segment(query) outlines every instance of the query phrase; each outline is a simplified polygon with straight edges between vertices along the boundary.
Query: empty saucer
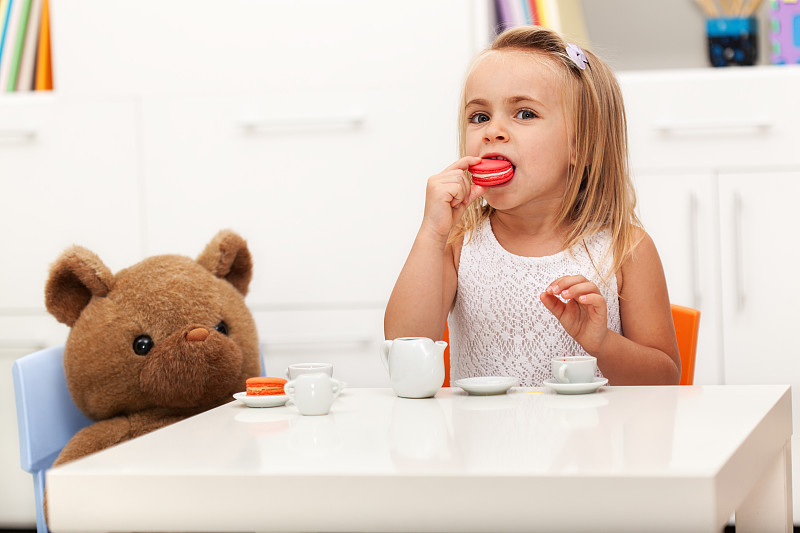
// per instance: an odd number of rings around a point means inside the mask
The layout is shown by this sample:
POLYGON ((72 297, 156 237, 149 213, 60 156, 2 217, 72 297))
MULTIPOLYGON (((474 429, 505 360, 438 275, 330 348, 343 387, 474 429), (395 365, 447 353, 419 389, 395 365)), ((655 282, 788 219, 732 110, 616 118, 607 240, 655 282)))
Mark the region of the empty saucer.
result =
POLYGON ((455 385, 463 389, 471 395, 491 395, 502 394, 508 391, 512 387, 518 384, 517 378, 504 376, 496 377, 475 377, 459 379, 454 382, 455 385))
POLYGON ((561 383, 554 379, 548 379, 543 382, 544 385, 554 390, 560 394, 585 394, 594 392, 608 383, 608 379, 595 377, 592 382, 584 383, 561 383))

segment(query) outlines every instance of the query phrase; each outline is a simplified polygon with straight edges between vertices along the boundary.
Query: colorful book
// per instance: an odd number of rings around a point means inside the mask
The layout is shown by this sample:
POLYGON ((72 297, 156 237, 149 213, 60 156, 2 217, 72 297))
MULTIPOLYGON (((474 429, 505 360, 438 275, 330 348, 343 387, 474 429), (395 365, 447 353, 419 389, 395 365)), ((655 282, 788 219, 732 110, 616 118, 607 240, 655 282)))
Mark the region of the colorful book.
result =
POLYGON ((541 20, 539 15, 537 11, 537 4, 536 0, 528 0, 529 10, 531 15, 532 25, 541 25, 541 20))
POLYGON ((547 27, 559 33, 567 40, 581 46, 590 46, 588 33, 580 0, 535 0, 535 10, 539 18, 539 25, 547 27))
POLYGON ((519 0, 522 8, 523 16, 525 25, 533 25, 533 19, 530 8, 529 1, 527 0, 519 0))
POLYGON ((541 26, 547 27, 553 29, 550 13, 550 2, 547 0, 536 0, 536 10, 539 17, 539 22, 541 26))
POLYGON ((499 33, 512 26, 511 25, 512 16, 508 0, 495 0, 495 6, 497 14, 497 33, 499 33))
POLYGON ((525 13, 524 15, 523 4, 521 0, 510 0, 508 2, 511 15, 511 26, 516 27, 521 26, 526 24, 525 13))
POLYGON ((21 0, 22 5, 17 24, 17 31, 15 36, 14 47, 6 91, 11 92, 15 91, 19 71, 19 67, 23 50, 28 19, 30 12, 31 0, 21 0))
POLYGON ((9 11, 7 18, 2 55, 0 58, 0 93, 5 92, 10 74, 14 44, 16 40, 17 31, 23 0, 9 0, 9 11))
POLYGON ((34 89, 35 62, 37 55, 37 46, 39 38, 39 30, 42 7, 42 0, 31 0, 31 3, 27 26, 21 56, 16 86, 16 91, 30 91, 34 89))
POLYGON ((8 24, 9 15, 11 4, 11 0, 0 0, 0 59, 2 59, 2 52, 4 47, 5 39, 5 35, 8 24))
POLYGON ((35 90, 39 91, 46 90, 52 90, 53 86, 51 56, 50 34, 49 11, 49 0, 43 0, 42 5, 41 18, 39 30, 39 39, 37 49, 35 80, 35 90))

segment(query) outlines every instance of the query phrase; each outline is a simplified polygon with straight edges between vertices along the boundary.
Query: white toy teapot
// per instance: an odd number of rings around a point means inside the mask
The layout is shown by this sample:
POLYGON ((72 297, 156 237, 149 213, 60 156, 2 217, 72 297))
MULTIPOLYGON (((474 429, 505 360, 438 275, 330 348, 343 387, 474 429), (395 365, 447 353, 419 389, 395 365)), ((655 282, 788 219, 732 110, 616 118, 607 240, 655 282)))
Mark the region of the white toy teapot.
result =
POLYGON ((446 341, 437 341, 424 337, 404 337, 396 339, 384 341, 381 347, 381 357, 384 365, 389 373, 393 390, 398 396, 406 398, 426 398, 434 396, 444 382, 444 351, 447 345, 446 341))

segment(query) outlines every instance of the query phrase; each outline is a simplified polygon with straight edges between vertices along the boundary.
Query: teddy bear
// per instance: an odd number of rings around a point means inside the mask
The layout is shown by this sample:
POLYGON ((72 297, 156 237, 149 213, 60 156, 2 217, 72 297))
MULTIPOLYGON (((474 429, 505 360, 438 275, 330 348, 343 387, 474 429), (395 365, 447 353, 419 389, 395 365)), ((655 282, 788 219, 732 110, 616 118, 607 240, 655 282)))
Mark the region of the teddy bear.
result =
POLYGON ((74 435, 56 459, 54 466, 68 462, 173 423, 232 400, 232 394, 245 390, 246 378, 261 374, 261 364, 256 326, 245 300, 252 274, 252 259, 245 240, 231 230, 222 230, 212 239, 196 260, 177 255, 153 256, 113 274, 93 251, 74 245, 62 253, 51 267, 45 290, 46 308, 56 319, 71 328, 64 348, 64 368, 69 391, 77 407, 94 422, 74 435))

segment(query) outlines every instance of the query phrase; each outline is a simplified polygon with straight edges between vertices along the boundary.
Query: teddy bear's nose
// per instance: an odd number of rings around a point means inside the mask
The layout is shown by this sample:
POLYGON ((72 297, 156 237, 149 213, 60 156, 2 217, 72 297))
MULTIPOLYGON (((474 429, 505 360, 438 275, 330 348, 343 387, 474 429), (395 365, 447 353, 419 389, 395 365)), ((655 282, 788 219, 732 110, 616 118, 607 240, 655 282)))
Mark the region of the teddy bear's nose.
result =
POLYGON ((198 327, 189 331, 186 335, 187 341, 203 341, 209 336, 209 331, 205 328, 198 327))

